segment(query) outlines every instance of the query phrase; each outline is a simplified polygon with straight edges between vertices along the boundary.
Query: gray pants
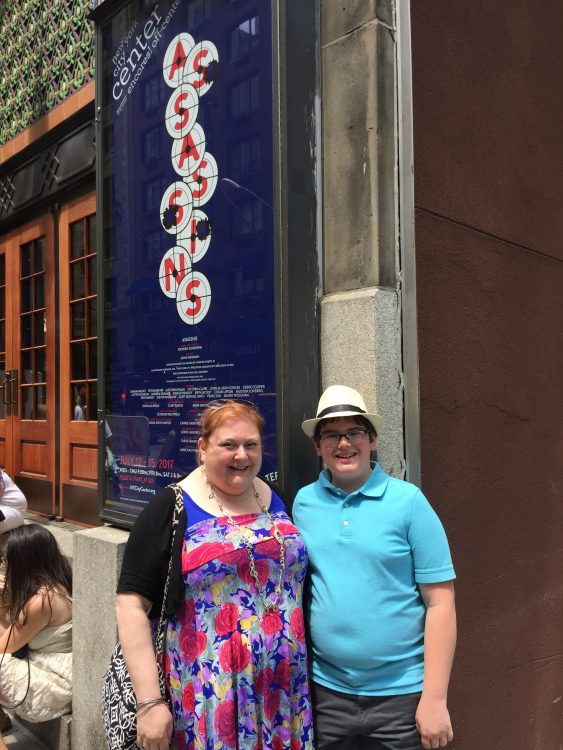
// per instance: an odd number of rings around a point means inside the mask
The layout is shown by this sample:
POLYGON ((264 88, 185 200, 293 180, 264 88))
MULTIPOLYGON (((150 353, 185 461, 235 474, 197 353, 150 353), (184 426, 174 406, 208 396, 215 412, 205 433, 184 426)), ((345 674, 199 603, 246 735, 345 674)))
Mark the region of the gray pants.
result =
POLYGON ((313 683, 312 692, 315 721, 316 750, 422 750, 421 740, 415 724, 415 715, 421 693, 392 696, 360 696, 338 692, 313 683))

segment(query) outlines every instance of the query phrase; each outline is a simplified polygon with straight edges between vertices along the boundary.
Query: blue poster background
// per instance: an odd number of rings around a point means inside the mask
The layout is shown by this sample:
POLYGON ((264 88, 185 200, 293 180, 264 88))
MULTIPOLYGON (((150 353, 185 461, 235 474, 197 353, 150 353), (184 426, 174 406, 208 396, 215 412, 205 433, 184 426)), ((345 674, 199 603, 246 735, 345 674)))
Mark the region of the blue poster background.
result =
MULTIPOLYGON (((222 0, 164 0, 157 3, 135 1, 102 24, 102 90, 103 256, 106 414, 108 440, 104 508, 135 516, 158 489, 194 467, 198 418, 207 403, 218 398, 250 399, 266 417, 263 474, 276 479, 276 397, 274 267, 274 194, 271 2, 226 3, 222 0), (174 167, 172 130, 197 112, 198 138, 204 133, 208 183, 215 186, 209 199, 199 207, 182 205, 182 197, 163 202, 164 195, 185 195, 185 186, 196 196, 199 175, 181 176, 174 167), (178 85, 196 84, 196 104, 166 83, 173 69, 163 70, 166 52, 178 34, 188 35, 208 53, 191 59, 190 78, 184 60, 178 60, 178 85), (178 235, 165 230, 196 208, 206 215, 190 238, 208 249, 189 266, 177 253, 178 235), (184 276, 197 280, 196 287, 178 284, 184 276), (178 304, 175 294, 181 289, 183 297, 178 304), (180 192, 174 191, 174 183, 182 183, 180 192), (208 51, 215 48, 218 61, 208 51)), ((185 35, 178 49, 188 52, 185 35)))

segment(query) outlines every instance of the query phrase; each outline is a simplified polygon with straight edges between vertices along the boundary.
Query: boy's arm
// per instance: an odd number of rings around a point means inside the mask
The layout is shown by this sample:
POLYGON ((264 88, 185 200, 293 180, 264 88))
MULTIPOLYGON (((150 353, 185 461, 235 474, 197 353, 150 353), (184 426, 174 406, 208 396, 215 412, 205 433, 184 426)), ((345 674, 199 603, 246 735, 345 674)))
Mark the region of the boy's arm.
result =
POLYGON ((454 738, 447 703, 447 694, 456 641, 456 622, 455 601, 453 581, 439 583, 418 585, 426 608, 424 643, 424 677, 423 690, 416 714, 416 721, 423 747, 427 750, 438 747, 443 747, 454 738))

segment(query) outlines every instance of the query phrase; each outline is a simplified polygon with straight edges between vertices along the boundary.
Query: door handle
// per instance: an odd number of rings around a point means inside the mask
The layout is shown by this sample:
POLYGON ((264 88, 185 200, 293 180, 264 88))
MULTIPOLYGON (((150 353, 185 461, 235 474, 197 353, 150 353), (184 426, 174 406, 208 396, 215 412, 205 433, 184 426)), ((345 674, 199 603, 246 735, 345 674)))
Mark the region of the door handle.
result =
POLYGON ((1 386, 2 392, 2 401, 6 408, 6 416, 11 415, 11 375, 11 371, 4 371, 4 378, 1 386))
POLYGON ((18 369, 13 369, 10 374, 11 375, 10 384, 10 395, 11 403, 13 407, 13 414, 16 416, 18 412, 18 389, 19 373, 18 369))

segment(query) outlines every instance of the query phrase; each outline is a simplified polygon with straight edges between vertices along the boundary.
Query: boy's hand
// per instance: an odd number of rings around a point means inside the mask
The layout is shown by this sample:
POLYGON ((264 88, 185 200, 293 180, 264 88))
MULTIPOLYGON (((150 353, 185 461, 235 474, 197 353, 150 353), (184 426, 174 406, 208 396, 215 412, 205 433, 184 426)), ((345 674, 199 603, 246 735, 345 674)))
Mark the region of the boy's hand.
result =
POLYGON ((453 740, 453 733, 449 713, 445 702, 424 697, 424 692, 420 700, 415 717, 417 728, 421 737, 422 746, 427 750, 446 747, 448 743, 453 740))

